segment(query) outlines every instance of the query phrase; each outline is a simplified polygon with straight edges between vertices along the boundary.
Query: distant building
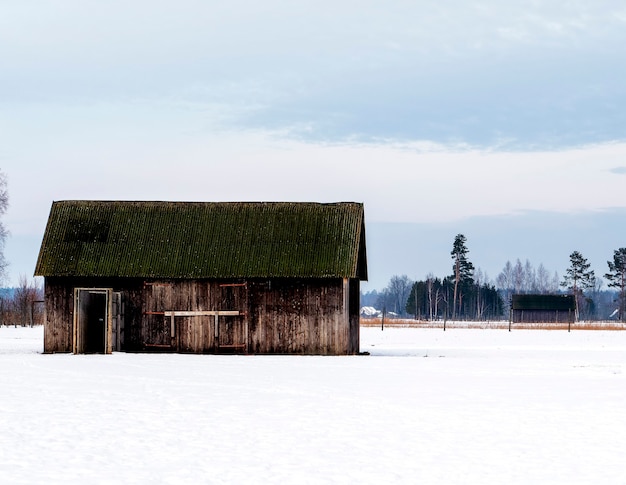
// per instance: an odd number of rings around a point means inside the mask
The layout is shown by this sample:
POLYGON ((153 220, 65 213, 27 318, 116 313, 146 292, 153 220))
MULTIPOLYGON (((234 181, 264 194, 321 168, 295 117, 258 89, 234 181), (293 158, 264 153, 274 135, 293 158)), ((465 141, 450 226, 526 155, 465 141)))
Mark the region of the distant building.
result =
POLYGON ((360 316, 366 318, 371 318, 380 317, 382 314, 382 312, 371 306, 365 306, 361 308, 360 312, 360 316))
POLYGON ((573 323, 575 319, 576 309, 575 297, 571 295, 520 294, 512 294, 511 319, 512 323, 573 323))
POLYGON ((62 201, 53 203, 34 274, 45 277, 46 322, 44 328, 44 352, 109 353, 114 350, 139 351, 280 353, 311 354, 353 354, 359 352, 359 317, 360 281, 367 279, 364 209, 361 203, 206 203, 95 201, 62 201))

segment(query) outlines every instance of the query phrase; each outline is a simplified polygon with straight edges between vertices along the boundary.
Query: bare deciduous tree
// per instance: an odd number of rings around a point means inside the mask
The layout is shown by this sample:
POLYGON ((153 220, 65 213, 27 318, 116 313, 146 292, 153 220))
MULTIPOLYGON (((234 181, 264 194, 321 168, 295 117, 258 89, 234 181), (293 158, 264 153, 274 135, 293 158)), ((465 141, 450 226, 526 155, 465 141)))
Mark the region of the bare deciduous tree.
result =
POLYGON ((407 275, 398 276, 394 274, 391 278, 386 290, 388 297, 388 301, 390 305, 389 309, 398 314, 404 314, 406 303, 410 293, 413 282, 407 275))
POLYGON ((542 263, 536 271, 528 259, 523 266, 518 257, 514 266, 508 260, 503 269, 496 279, 496 285, 501 296, 507 308, 510 307, 512 294, 517 293, 539 293, 544 294, 559 292, 559 277, 556 271, 552 277, 549 272, 542 263))
POLYGON ((513 267, 510 261, 507 261, 503 269, 497 277, 496 280, 496 284, 499 289, 504 302, 507 308, 510 306, 511 296, 514 290, 514 272, 513 267))
POLYGON ((13 298, 13 322, 15 326, 19 324, 22 326, 32 325, 40 323, 42 310, 41 306, 35 303, 43 299, 43 292, 40 286, 35 282, 29 281, 26 276, 20 275, 19 280, 19 284, 15 291, 13 298))
POLYGON ((428 297, 429 307, 429 320, 434 320, 438 314, 438 305, 442 298, 441 291, 441 285, 435 285, 436 278, 433 273, 429 273, 426 278, 427 293, 428 297))
MULTIPOLYGON (((4 256, 4 248, 8 232, 0 219, 0 283, 4 283, 6 279, 6 271, 8 264, 4 256)), ((0 218, 4 215, 8 209, 9 201, 7 186, 7 180, 5 174, 0 171, 0 218)))
POLYGON ((521 262, 519 258, 518 258, 514 267, 513 268, 513 291, 517 294, 522 293, 524 285, 525 278, 524 269, 521 262))
POLYGON ((536 292, 543 294, 549 293, 553 291, 551 287, 552 287, 551 278, 550 274, 543 264, 540 264, 536 272, 536 292))
POLYGON ((482 293, 482 287, 487 284, 489 280, 488 275, 479 268, 474 272, 474 281, 476 289, 476 317, 478 320, 482 320, 486 307, 486 303, 482 293))

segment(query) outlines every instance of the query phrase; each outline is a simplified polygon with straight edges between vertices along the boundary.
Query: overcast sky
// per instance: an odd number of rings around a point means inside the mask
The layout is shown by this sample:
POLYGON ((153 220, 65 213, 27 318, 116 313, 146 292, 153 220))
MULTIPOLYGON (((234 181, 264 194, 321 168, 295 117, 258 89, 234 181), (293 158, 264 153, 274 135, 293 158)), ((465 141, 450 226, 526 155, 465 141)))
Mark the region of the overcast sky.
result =
MULTIPOLYGON (((626 7, 615 1, 397 1, 192 1, 0 0, 0 169, 8 176, 11 207, 4 221, 13 235, 5 248, 13 282, 19 274, 31 275, 51 202, 64 199, 259 200, 364 201, 368 222, 451 223, 463 227, 475 217, 518 217, 541 213, 586 214, 626 208, 626 7)), ((436 270, 421 264, 418 272, 436 270)))

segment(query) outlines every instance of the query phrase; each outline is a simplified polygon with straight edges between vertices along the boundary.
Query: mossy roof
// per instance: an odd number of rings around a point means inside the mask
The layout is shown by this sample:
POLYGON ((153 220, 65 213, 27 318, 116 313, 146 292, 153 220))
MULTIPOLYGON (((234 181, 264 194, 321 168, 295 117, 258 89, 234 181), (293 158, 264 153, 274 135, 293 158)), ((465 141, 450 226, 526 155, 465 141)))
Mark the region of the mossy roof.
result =
POLYGON ((557 295, 535 294, 516 294, 512 296, 512 310, 539 311, 575 311, 576 305, 575 300, 573 295, 557 295))
POLYGON ((176 278, 260 278, 283 277, 316 278, 339 277, 367 279, 364 215, 363 204, 347 202, 333 204, 277 202, 234 202, 220 203, 198 202, 72 201, 53 202, 34 274, 42 276, 176 278))

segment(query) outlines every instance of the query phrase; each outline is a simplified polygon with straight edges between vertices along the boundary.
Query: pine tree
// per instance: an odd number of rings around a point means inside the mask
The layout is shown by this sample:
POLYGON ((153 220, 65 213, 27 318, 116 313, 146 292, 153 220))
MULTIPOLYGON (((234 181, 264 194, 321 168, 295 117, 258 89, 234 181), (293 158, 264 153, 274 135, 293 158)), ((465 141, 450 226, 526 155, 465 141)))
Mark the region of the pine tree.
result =
POLYGON ((462 304, 463 294, 462 288, 467 285, 472 285, 474 268, 473 264, 468 260, 467 255, 469 251, 466 245, 466 237, 459 233, 455 238, 451 255, 454 261, 452 278, 454 282, 453 305, 452 319, 456 318, 457 312, 457 301, 459 310, 462 304))
POLYGON ((584 290, 595 286, 595 276, 594 271, 589 269, 590 265, 580 252, 574 251, 570 256, 570 266, 567 270, 561 285, 571 291, 576 300, 576 316, 578 320, 580 309, 580 301, 583 298, 584 290))
POLYGON ((620 321, 624 321, 624 317, 626 300, 626 248, 620 248, 614 251, 613 261, 607 261, 609 268, 609 272, 604 275, 610 282, 607 286, 617 288, 619 291, 619 305, 618 316, 620 321))

